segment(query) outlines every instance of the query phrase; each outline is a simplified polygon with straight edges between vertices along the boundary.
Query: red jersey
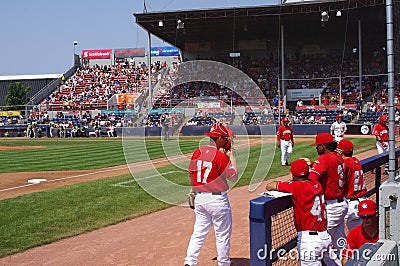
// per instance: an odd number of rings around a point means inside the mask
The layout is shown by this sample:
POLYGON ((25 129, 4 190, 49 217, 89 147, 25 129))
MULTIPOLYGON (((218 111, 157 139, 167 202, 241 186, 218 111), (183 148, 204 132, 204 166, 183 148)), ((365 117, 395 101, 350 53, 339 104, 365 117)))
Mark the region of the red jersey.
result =
POLYGON ((237 173, 235 169, 232 165, 227 155, 217 150, 216 147, 207 145, 199 148, 193 154, 188 168, 191 178, 191 184, 196 187, 195 190, 205 192, 219 192, 226 191, 229 189, 226 178, 231 178, 237 175, 237 173))
POLYGON ((379 232, 376 233, 374 237, 371 238, 363 229, 363 226, 364 225, 360 224, 349 232, 346 238, 346 245, 342 252, 342 255, 349 258, 352 256, 353 252, 354 249, 358 249, 363 245, 366 243, 374 243, 378 241, 379 237, 379 232))
POLYGON ((277 140, 278 142, 282 139, 288 141, 290 140, 293 141, 293 134, 292 127, 289 126, 287 127, 283 125, 278 128, 277 136, 277 140))
POLYGON ((385 126, 381 124, 377 124, 374 128, 373 130, 373 134, 380 137, 382 141, 387 142, 389 140, 388 131, 388 127, 386 124, 385 126))
POLYGON ((345 188, 344 190, 345 181, 343 169, 343 160, 341 156, 335 152, 331 152, 321 155, 316 161, 310 171, 309 179, 319 181, 323 188, 325 197, 326 200, 341 199, 345 196, 345 188))
POLYGON ((363 175, 363 171, 360 162, 357 158, 353 157, 349 157, 344 160, 344 171, 346 186, 345 184, 346 190, 346 199, 354 199, 359 198, 365 195, 367 191, 366 186, 363 175))
POLYGON ((292 193, 292 199, 294 206, 294 220, 296 231, 317 231, 321 232, 327 230, 327 224, 323 190, 321 185, 316 181, 294 181, 292 182, 277 182, 276 189, 280 191, 292 193))

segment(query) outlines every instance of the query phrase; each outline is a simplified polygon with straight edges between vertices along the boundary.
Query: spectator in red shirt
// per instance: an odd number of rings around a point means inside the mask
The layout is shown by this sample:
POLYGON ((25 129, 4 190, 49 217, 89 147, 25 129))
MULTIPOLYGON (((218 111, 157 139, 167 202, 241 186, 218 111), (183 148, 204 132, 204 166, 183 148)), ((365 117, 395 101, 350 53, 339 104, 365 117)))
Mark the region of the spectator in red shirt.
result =
POLYGON ((373 200, 364 200, 359 203, 359 209, 358 214, 362 220, 362 224, 359 225, 351 230, 348 234, 346 238, 346 245, 342 253, 342 264, 344 265, 352 256, 356 259, 361 254, 356 254, 355 250, 360 248, 366 243, 373 243, 377 242, 379 238, 378 215, 376 204, 373 200))
POLYGON ((314 96, 311 101, 311 105, 314 106, 316 105, 316 100, 314 96))

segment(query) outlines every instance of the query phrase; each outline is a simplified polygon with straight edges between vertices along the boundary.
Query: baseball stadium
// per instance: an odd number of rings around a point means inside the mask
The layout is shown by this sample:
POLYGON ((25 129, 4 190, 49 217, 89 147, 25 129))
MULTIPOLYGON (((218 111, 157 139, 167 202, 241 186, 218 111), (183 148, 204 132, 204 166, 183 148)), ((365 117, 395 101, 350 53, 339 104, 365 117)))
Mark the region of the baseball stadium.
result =
POLYGON ((0 236, 0 265, 253 265, 399 265, 400 243, 399 166, 400 100, 398 56, 400 52, 400 3, 396 0, 370 0, 328 1, 286 1, 276 5, 146 12, 131 14, 136 24, 148 33, 148 47, 74 50, 74 64, 64 73, 53 75, 0 76, 0 236), (351 244, 349 237, 357 227, 366 241, 352 250, 369 256, 350 256, 343 260, 341 251, 351 244), (312 239, 321 238, 325 231, 330 242, 327 249, 307 260, 301 253, 306 246, 319 249, 312 239), (315 198, 305 187, 308 183, 322 191, 308 209, 307 197, 315 198), (346 208, 338 222, 331 217, 339 205, 346 208), (357 226, 344 223, 350 215, 352 205, 357 226), (166 46, 152 46, 151 35, 164 41, 166 46), (353 174, 346 158, 359 167, 353 174), (338 258, 330 260, 323 255, 332 251, 338 258), (208 162, 203 158, 210 153, 214 156, 208 162), (223 210, 212 201, 228 206, 223 210), (296 183, 305 189, 294 189, 296 183))

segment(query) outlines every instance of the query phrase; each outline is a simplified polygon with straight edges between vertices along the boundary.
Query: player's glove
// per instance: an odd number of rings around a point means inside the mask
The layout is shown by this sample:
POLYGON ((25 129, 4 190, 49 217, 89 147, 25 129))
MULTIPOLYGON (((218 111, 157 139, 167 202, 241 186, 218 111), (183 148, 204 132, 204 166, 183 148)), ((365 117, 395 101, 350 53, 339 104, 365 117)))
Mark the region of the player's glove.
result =
POLYGON ((195 196, 196 196, 194 192, 190 192, 187 196, 188 196, 188 202, 189 206, 191 209, 195 209, 195 196))
POLYGON ((387 144, 385 142, 381 142, 382 147, 387 147, 387 144))

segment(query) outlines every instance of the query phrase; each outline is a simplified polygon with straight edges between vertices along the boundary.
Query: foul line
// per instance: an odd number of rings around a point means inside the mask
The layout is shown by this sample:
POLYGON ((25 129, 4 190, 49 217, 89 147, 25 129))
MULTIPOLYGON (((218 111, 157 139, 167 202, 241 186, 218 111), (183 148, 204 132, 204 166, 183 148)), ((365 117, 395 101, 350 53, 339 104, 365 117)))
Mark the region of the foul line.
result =
MULTIPOLYGON (((130 166, 135 164, 139 164, 135 166, 139 166, 153 165, 158 163, 179 160, 186 157, 185 156, 185 155, 180 154, 182 155, 177 155, 163 159, 156 159, 156 161, 152 162, 152 161, 140 164, 136 163, 127 164, 126 166, 119 168, 104 170, 97 171, 89 173, 71 176, 60 178, 49 180, 48 181, 36 184, 31 183, 29 184, 22 185, 4 189, 1 189, 0 192, 4 192, 13 190, 27 187, 36 185, 43 184, 71 179, 81 177, 97 174, 111 172, 125 169, 130 166)), ((237 147, 248 145, 244 144, 238 144, 237 147)), ((262 142, 260 139, 258 142, 262 142)))

